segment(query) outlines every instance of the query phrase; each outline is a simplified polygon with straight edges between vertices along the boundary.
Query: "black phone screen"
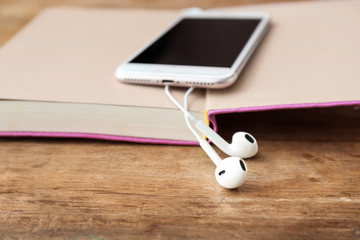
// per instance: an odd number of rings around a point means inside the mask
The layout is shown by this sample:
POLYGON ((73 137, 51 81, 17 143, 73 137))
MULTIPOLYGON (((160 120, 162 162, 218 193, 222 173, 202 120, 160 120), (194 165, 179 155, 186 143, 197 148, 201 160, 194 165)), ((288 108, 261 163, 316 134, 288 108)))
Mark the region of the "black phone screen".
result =
POLYGON ((194 66, 225 67, 231 67, 234 62, 246 44, 261 20, 259 19, 231 19, 223 18, 217 19, 191 18, 187 18, 182 20, 162 36, 150 46, 130 61, 132 63, 164 64, 194 66))

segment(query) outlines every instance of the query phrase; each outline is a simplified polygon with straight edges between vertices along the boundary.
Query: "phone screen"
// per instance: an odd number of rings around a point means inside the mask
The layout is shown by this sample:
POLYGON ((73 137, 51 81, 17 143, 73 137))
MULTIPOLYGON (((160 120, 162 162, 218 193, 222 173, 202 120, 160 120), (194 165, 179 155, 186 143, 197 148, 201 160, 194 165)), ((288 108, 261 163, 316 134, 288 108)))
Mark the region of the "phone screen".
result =
POLYGON ((155 64, 183 65, 188 66, 229 67, 231 67, 238 56, 246 44, 260 22, 260 19, 229 19, 225 18, 221 19, 187 18, 182 20, 146 49, 130 61, 132 63, 155 64))

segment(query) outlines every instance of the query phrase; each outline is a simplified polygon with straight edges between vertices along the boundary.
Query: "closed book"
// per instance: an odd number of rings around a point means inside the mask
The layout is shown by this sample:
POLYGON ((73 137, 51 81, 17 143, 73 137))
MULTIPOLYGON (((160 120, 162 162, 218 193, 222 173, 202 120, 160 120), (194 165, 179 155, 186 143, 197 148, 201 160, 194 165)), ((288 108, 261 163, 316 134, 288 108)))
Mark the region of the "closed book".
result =
MULTIPOLYGON (((183 113, 174 106, 165 94, 163 87, 119 83, 114 76, 115 69, 176 19, 180 12, 175 10, 109 9, 54 7, 46 10, 34 19, 4 45, 0 49, 0 136, 35 136, 78 137, 141 142, 178 144, 197 144, 185 123, 183 113)), ((215 9, 219 11, 257 11, 266 12, 271 15, 271 27, 265 38, 259 46, 234 85, 224 89, 196 89, 188 100, 190 112, 198 118, 212 123, 213 128, 217 130, 216 115, 222 114, 285 109, 360 105, 360 70, 358 66, 360 59, 360 32, 355 28, 360 22, 360 1, 320 1, 312 2, 269 4, 215 9)), ((181 101, 186 88, 172 88, 174 95, 181 101)))

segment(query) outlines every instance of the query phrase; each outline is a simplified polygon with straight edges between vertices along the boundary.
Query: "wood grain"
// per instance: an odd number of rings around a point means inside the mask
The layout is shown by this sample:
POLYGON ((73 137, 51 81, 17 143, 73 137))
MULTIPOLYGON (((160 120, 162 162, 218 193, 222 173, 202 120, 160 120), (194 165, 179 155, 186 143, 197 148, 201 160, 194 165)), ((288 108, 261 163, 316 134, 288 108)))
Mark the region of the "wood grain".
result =
POLYGON ((226 190, 217 185, 214 178, 214 168, 209 160, 198 147, 164 146, 78 140, 28 139, 2 139, 0 151, 1 161, 1 183, 0 187, 1 217, 1 226, 0 237, 5 238, 16 238, 24 236, 34 238, 54 237, 76 239, 97 237, 105 239, 121 237, 126 238, 201 238, 228 239, 235 238, 246 239, 271 237, 275 239, 354 239, 359 238, 359 174, 360 142, 316 142, 260 141, 261 151, 256 158, 247 161, 249 172, 246 183, 237 190, 232 191, 226 190))
MULTIPOLYGON (((322 110, 307 110, 260 113, 256 115, 225 115, 218 119, 224 128, 222 133, 228 140, 240 122, 242 128, 252 132, 259 140, 260 152, 255 158, 247 160, 249 171, 246 182, 237 190, 226 190, 217 185, 214 176, 214 166, 199 147, 150 145, 74 139, 24 138, 0 138, 0 239, 7 239, 213 239, 360 239, 360 117, 358 109, 351 107, 322 110)), ((0 15, 0 44, 8 39, 45 6, 59 4, 110 7, 145 7, 174 8, 195 5, 206 7, 266 2, 262 1, 122 1, 36 1, 2 0, 0 15)))

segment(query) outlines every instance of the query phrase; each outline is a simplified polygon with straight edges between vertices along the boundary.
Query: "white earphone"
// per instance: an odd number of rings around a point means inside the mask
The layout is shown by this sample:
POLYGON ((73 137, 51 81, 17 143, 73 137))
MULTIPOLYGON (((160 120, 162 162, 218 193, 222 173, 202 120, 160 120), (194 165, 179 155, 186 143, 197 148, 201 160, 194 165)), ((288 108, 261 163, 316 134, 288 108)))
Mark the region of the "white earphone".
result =
POLYGON ((217 182, 222 186, 226 188, 231 189, 239 187, 245 180, 247 169, 246 162, 241 158, 246 158, 254 156, 258 150, 258 146, 254 137, 247 133, 243 132, 238 132, 233 135, 232 144, 228 143, 202 121, 197 119, 187 111, 187 98, 194 88, 189 88, 185 94, 184 99, 184 107, 182 107, 172 95, 169 90, 169 86, 165 86, 165 90, 166 94, 175 105, 184 113, 186 122, 189 128, 200 143, 200 145, 216 166, 215 175, 217 182), (200 136, 193 128, 189 122, 189 119, 192 120, 196 128, 216 145, 220 149, 225 153, 231 157, 226 158, 222 160, 209 143, 200 136))
POLYGON ((210 140, 220 149, 225 153, 230 156, 235 156, 243 158, 248 158, 252 157, 256 154, 258 150, 258 146, 256 141, 254 137, 248 133, 244 132, 238 132, 233 135, 231 144, 228 143, 220 136, 202 121, 198 120, 195 124, 195 127, 202 133, 210 140))
POLYGON ((199 140, 200 145, 214 163, 216 165, 215 174, 216 179, 219 184, 224 187, 230 189, 236 188, 240 186, 245 181, 247 170, 246 164, 245 164, 244 160, 238 157, 229 157, 222 160, 219 156, 206 140, 200 138, 199 140))

